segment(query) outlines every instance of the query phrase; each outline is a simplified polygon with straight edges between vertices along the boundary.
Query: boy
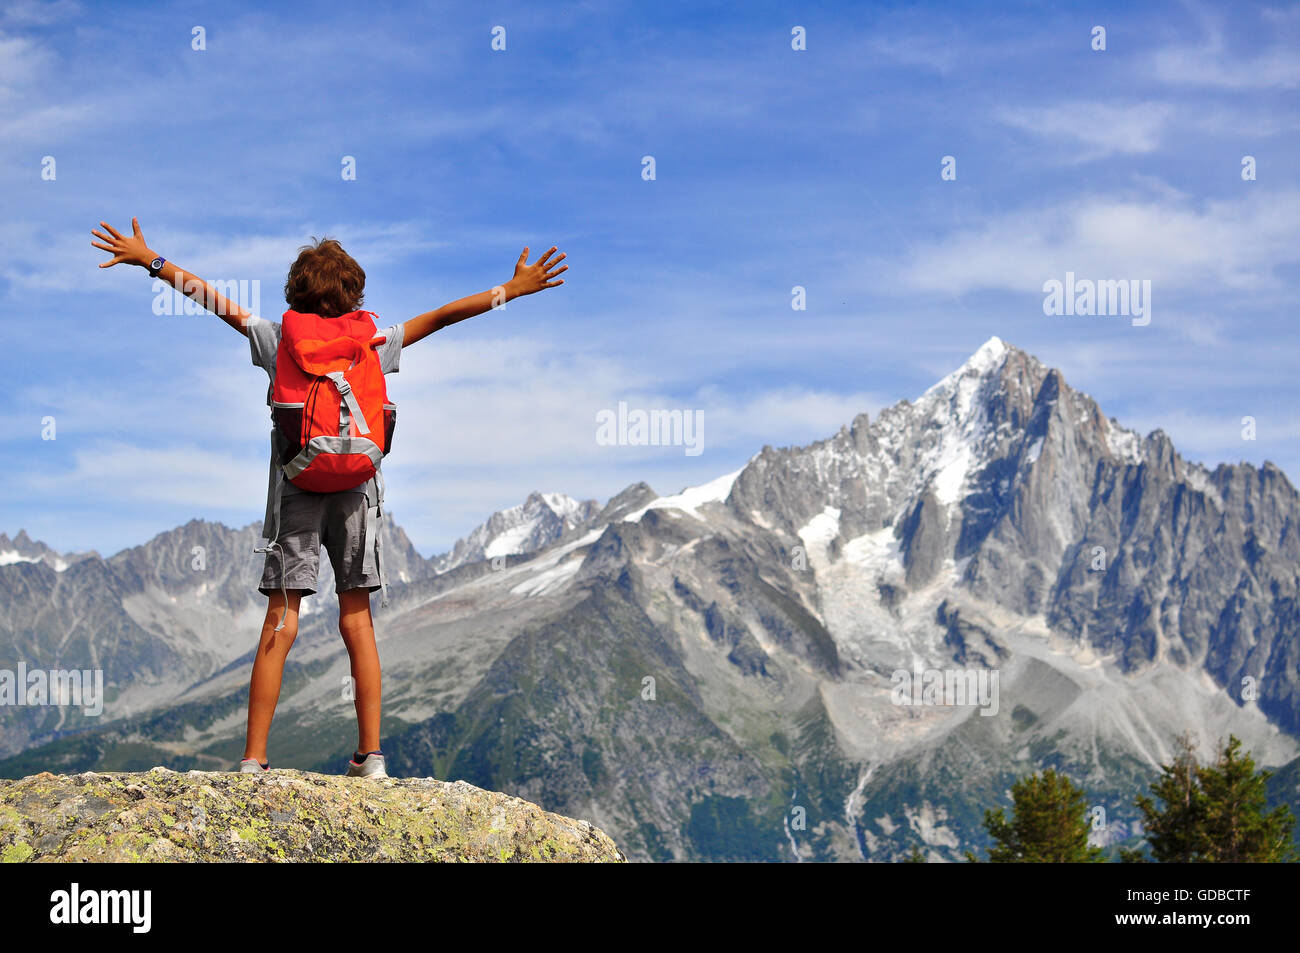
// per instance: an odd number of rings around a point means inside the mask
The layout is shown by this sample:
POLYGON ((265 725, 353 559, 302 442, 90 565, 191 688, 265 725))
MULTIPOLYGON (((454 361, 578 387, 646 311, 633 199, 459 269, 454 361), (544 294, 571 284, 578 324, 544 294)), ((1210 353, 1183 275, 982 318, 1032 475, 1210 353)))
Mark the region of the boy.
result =
MULTIPOLYGON (((266 523, 263 530, 266 558, 259 591, 268 597, 268 607, 251 676, 246 745, 240 773, 259 773, 268 770, 267 737, 279 694, 285 658, 296 636, 300 598, 315 593, 320 545, 324 544, 334 569, 339 605, 339 629, 350 658, 360 741, 346 771, 348 776, 387 777, 380 745, 381 675, 370 610, 370 592, 387 588, 378 551, 377 521, 382 501, 382 478, 378 472, 361 486, 340 492, 312 492, 296 486, 277 472, 277 447, 273 441, 266 523)), ((133 234, 126 237, 102 220, 91 245, 113 254, 100 268, 122 263, 137 265, 192 298, 249 339, 253 363, 265 369, 274 384, 282 325, 256 317, 203 281, 156 254, 146 245, 137 219, 132 219, 133 234)), ((369 345, 378 352, 380 368, 385 375, 398 370, 400 350, 445 327, 484 312, 505 301, 565 283, 556 277, 568 268, 554 246, 529 266, 525 247, 515 266, 514 277, 498 288, 465 297, 377 333, 369 345)), ((302 247, 285 284, 285 295, 291 314, 339 320, 339 326, 360 314, 366 274, 335 240, 324 239, 302 247)))

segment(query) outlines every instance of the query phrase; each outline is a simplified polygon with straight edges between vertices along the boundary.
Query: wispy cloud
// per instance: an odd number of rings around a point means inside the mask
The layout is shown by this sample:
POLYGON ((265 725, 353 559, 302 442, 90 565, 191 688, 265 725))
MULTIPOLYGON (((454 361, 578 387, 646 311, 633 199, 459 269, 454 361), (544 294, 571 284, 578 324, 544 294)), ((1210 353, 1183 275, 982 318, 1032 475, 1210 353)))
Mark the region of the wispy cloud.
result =
POLYGON ((12 27, 42 26, 62 22, 67 22, 84 11, 83 5, 73 0, 9 0, 0 11, 0 24, 12 27))
POLYGON ((53 60, 52 53, 37 41, 29 37, 0 34, 0 102, 12 96, 23 87, 29 86, 38 80, 42 72, 53 60))
MULTIPOLYGON (((1194 42, 1175 43, 1157 50, 1151 59, 1151 72, 1158 81, 1178 86, 1236 91, 1293 90, 1300 85, 1300 51, 1295 43, 1300 36, 1300 21, 1293 10, 1265 9, 1259 12, 1271 41, 1261 50, 1242 43, 1231 43, 1219 16, 1200 8, 1198 18, 1204 31, 1202 38, 1194 42)), ((1245 9, 1233 13, 1248 16, 1252 11, 1245 9)))
POLYGON ((1162 297, 1174 299, 1226 292, 1241 295, 1276 294, 1288 284, 1275 270, 1300 261, 1300 191, 1287 189, 1268 193, 1249 191, 1242 198, 1192 202, 1166 196, 1144 199, 1095 195, 1045 206, 1016 209, 992 216, 981 226, 952 231, 941 240, 914 247, 898 269, 904 288, 955 294, 994 288, 1039 295, 1044 281, 1072 271, 1082 278, 1149 279, 1158 284, 1162 297))
POLYGON ((1163 132, 1172 112, 1170 105, 1152 102, 1128 104, 1082 101, 1061 103, 1048 107, 1005 107, 996 111, 995 118, 1011 127, 1030 133, 1065 153, 1068 162, 1085 162, 1117 155, 1140 155, 1153 152, 1160 146, 1163 132))

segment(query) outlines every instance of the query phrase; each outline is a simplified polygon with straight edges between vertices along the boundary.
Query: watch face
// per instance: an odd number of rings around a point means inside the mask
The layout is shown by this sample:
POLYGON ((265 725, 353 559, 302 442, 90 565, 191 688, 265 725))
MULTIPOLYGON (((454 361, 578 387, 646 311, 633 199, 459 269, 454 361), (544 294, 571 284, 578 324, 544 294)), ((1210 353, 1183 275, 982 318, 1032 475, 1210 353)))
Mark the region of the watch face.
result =
POLYGON ((161 268, 164 263, 164 259, 157 257, 150 263, 150 271, 157 272, 161 268))

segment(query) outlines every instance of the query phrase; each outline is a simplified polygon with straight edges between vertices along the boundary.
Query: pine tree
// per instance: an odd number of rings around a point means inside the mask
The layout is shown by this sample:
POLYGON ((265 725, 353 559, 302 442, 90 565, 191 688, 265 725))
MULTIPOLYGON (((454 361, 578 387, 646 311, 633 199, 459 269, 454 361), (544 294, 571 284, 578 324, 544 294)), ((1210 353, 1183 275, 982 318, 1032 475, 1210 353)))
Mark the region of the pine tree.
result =
MULTIPOLYGON (((1162 862, 1287 862, 1297 857, 1291 841, 1294 817, 1285 805, 1267 812, 1267 785, 1271 772, 1257 771, 1251 754, 1241 752, 1241 742, 1233 735, 1219 750, 1214 764, 1199 766, 1189 741, 1179 738, 1179 750, 1172 764, 1162 766, 1162 775, 1151 787, 1152 793, 1164 803, 1159 808, 1150 797, 1137 797, 1153 858, 1162 862)), ((1131 852, 1125 854, 1125 860, 1141 859, 1131 852)))
POLYGON ((1044 863, 1098 862, 1102 859, 1103 851, 1087 844, 1090 827, 1087 816, 1087 794, 1066 776, 1049 769, 1043 773, 1020 779, 1012 786, 1013 818, 1008 823, 1002 809, 985 812, 984 825, 996 844, 989 851, 989 861, 996 863, 1044 863))
POLYGON ((1204 860, 1211 862, 1236 863, 1263 863, 1284 862, 1295 859, 1290 837, 1295 820, 1288 807, 1282 805, 1267 813, 1267 782, 1272 773, 1265 771, 1256 772, 1251 754, 1241 752, 1241 741, 1231 736, 1229 742, 1220 750, 1216 764, 1199 769, 1200 784, 1206 803, 1205 829, 1208 846, 1204 860))
MULTIPOLYGON (((1139 796, 1135 802, 1143 815, 1145 832, 1155 859, 1161 862, 1193 862, 1206 850, 1205 831, 1206 802, 1198 781, 1198 768, 1193 745, 1187 735, 1177 738, 1174 761, 1163 766, 1160 778, 1151 785, 1151 793, 1165 804, 1161 810, 1157 808, 1151 797, 1139 796)), ((1137 860, 1132 856, 1124 853, 1125 860, 1137 860)))
POLYGON ((918 846, 914 845, 908 857, 902 862, 907 863, 926 863, 928 862, 924 853, 922 853, 918 846))

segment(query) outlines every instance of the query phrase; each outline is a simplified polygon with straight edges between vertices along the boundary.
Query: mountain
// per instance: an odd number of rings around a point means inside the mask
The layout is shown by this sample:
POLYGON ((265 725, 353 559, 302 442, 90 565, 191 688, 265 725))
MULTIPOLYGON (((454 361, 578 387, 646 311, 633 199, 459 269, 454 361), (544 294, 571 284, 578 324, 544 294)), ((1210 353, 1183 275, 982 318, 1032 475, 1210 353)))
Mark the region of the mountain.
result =
POLYGON ((456 542, 451 552, 432 560, 436 572, 446 572, 459 566, 491 559, 530 553, 542 549, 589 522, 602 509, 595 500, 580 502, 562 494, 534 492, 520 505, 496 512, 485 522, 477 527, 466 537, 456 542))
MULTIPOLYGON (((1278 797, 1295 801, 1300 729, 1297 617, 1300 498, 1272 464, 1205 467, 1183 460, 1161 431, 1143 437, 1124 428, 1032 356, 993 338, 933 388, 807 447, 763 448, 741 470, 667 497, 636 483, 601 507, 539 495, 490 519, 445 557, 411 562, 376 621, 385 672, 385 751, 396 774, 457 779, 519 796, 608 829, 633 859, 898 860, 918 846, 934 860, 955 860, 984 843, 983 810, 1003 803, 1014 778, 1049 765, 1071 773, 1105 813, 1094 839, 1109 846, 1134 840, 1134 800, 1185 732, 1205 750, 1231 731, 1266 765, 1280 766, 1278 797)), ((48 567, 0 565, 1 592, 30 576, 48 589, 0 607, 16 649, 19 612, 85 621, 83 642, 56 643, 54 621, 37 642, 77 659, 101 649, 121 694, 97 724, 43 725, 10 747, 0 773, 233 765, 242 743, 246 656, 260 614, 248 581, 196 596, 194 579, 167 569, 144 596, 117 564, 87 561, 81 601, 98 609, 66 608, 48 567), (147 698, 140 684, 186 665, 194 673, 147 698), (191 618, 222 604, 227 615, 211 633, 191 618)), ((274 763, 336 771, 353 736, 346 658, 324 610, 309 614, 290 661, 272 740, 274 763)), ((171 568, 207 524, 189 524, 163 562, 171 568)))

